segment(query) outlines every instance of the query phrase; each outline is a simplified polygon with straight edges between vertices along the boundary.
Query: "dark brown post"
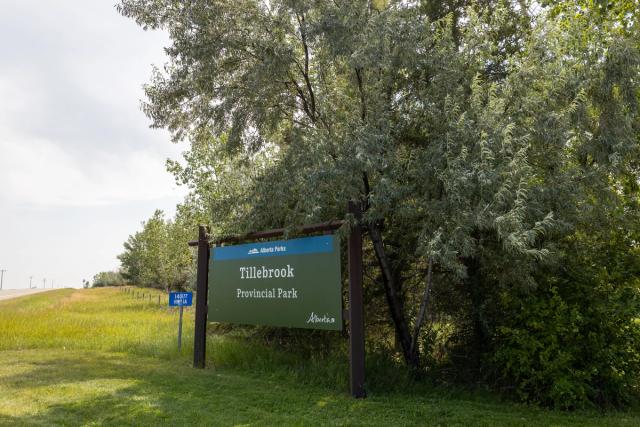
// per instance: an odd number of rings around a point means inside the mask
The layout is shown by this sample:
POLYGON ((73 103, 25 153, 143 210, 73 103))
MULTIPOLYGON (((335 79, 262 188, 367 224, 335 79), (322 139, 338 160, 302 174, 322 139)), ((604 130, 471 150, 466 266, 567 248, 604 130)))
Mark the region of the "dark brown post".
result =
POLYGON ((199 225, 198 251, 197 266, 197 283, 196 306, 195 320, 194 343, 194 368, 205 368, 206 334, 207 313, 208 307, 207 301, 208 293, 208 274, 209 246, 206 228, 204 225, 199 225))
POLYGON ((363 306, 362 265, 362 234, 360 221, 361 219, 361 209, 359 205, 353 202, 349 202, 349 212, 356 218, 357 223, 351 230, 348 241, 349 288, 349 326, 350 330, 349 339, 350 361, 350 388, 352 396, 356 398, 362 398, 366 397, 366 392, 364 387, 365 373, 364 323, 363 306))

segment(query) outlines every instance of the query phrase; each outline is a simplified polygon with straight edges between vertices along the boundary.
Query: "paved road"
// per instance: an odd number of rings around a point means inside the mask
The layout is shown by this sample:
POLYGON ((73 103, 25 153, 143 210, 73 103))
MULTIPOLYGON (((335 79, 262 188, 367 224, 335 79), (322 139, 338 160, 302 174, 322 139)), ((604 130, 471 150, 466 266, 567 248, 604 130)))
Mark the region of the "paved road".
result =
POLYGON ((54 290, 50 288, 48 289, 11 289, 5 290, 7 289, 0 290, 0 301, 19 297, 27 295, 54 290))

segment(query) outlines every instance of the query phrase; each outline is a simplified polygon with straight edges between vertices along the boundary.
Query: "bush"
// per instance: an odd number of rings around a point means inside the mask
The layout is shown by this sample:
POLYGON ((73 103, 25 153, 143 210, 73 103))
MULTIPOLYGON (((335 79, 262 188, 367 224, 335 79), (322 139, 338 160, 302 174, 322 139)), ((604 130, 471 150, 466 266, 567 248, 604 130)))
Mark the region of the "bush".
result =
POLYGON ((619 252, 615 253, 604 249, 600 254, 583 257, 576 255, 566 259, 567 263, 555 278, 546 275, 538 288, 531 292, 523 292, 506 302, 505 322, 497 329, 496 350, 493 355, 493 362, 500 373, 502 384, 515 388, 520 398, 526 401, 566 409, 592 405, 622 407, 637 398, 640 373, 640 325, 639 282, 637 274, 637 251, 619 252))
POLYGON ((125 285, 125 281, 119 272, 109 271, 104 272, 99 272, 94 276, 92 286, 93 288, 109 286, 121 286, 125 285))

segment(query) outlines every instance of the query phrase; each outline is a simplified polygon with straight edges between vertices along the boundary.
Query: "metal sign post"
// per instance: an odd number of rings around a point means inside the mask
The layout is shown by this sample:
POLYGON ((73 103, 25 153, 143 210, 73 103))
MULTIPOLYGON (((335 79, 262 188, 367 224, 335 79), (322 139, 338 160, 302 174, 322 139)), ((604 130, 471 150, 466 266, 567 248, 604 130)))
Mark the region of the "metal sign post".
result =
POLYGON ((183 311, 183 306, 180 306, 179 311, 179 317, 178 336, 178 349, 180 353, 181 351, 181 341, 182 331, 183 311))
POLYGON ((183 307, 188 306, 192 306, 192 292, 171 292, 169 296, 169 307, 179 307, 179 314, 178 337, 178 350, 181 351, 183 312, 183 307))

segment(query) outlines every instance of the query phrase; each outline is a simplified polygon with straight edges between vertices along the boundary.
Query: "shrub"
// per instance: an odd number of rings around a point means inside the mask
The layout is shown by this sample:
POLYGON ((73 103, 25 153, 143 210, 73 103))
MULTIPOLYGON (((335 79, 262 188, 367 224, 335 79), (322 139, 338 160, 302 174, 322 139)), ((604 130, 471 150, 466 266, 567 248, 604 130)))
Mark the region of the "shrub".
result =
POLYGON ((566 258, 566 263, 556 276, 545 275, 537 289, 531 292, 523 292, 506 302, 505 322, 497 329, 496 351, 493 355, 493 361, 501 375, 502 384, 515 389, 519 397, 526 401, 565 409, 593 405, 602 407, 626 405, 637 397, 640 371, 640 311, 637 251, 613 252, 601 247, 601 253, 582 256, 576 254, 566 258))

